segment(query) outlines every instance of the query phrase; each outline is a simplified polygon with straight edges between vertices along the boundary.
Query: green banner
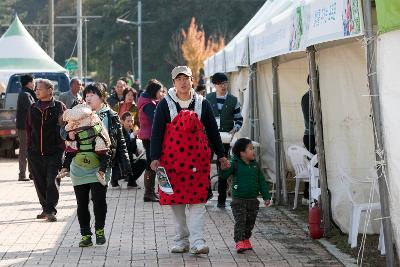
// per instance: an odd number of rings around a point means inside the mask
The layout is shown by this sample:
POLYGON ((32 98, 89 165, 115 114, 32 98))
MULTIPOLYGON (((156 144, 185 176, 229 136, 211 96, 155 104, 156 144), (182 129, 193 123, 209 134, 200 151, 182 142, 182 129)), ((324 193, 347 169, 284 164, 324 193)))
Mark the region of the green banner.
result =
POLYGON ((383 33, 400 29, 400 0, 375 0, 376 4, 377 14, 379 33, 383 33))

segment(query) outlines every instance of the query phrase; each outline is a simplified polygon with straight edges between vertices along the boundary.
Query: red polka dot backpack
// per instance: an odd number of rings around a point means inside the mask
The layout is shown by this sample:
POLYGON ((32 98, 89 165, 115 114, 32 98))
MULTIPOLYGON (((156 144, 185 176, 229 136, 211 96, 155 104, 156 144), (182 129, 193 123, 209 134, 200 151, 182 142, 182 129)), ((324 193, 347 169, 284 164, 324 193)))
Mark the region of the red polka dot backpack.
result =
POLYGON ((210 161, 211 151, 208 144, 208 140, 202 122, 200 121, 201 115, 203 97, 195 94, 195 106, 194 111, 182 109, 178 114, 175 103, 169 95, 166 96, 171 118, 171 123, 167 124, 163 144, 162 155, 160 161, 160 165, 164 167, 166 171, 173 189, 174 193, 169 195, 160 190, 160 205, 195 204, 206 203, 208 194, 210 167, 210 161))

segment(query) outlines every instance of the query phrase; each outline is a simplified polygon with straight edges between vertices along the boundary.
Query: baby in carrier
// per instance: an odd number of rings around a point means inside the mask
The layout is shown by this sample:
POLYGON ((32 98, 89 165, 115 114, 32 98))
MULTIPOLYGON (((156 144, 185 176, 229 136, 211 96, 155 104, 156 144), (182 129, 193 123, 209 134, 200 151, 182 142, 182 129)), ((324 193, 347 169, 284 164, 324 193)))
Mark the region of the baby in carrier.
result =
POLYGON ((97 174, 98 181, 103 185, 106 186, 105 176, 105 172, 107 168, 110 157, 109 151, 111 142, 107 131, 104 127, 98 115, 86 104, 79 104, 74 107, 65 111, 63 115, 63 120, 67 122, 65 129, 68 134, 68 138, 65 142, 65 158, 60 172, 56 178, 63 178, 69 173, 70 165, 74 157, 79 157, 79 162, 81 162, 89 167, 94 166, 90 164, 100 165, 97 174), (97 160, 98 158, 98 162, 93 162, 93 158, 97 160), (98 157, 93 157, 93 153, 98 157))

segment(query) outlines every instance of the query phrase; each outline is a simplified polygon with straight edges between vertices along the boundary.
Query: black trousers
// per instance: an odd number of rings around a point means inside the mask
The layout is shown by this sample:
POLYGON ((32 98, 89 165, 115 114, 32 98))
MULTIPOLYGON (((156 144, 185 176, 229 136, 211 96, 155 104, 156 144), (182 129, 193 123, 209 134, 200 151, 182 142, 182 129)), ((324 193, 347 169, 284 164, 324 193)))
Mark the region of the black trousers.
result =
POLYGON ((132 175, 128 176, 128 186, 132 186, 136 185, 136 181, 141 175, 144 171, 146 169, 147 163, 145 159, 139 159, 135 162, 136 161, 131 161, 132 175))
POLYGON ((95 218, 95 229, 103 229, 105 225, 105 221, 106 217, 107 209, 106 197, 107 187, 100 184, 101 183, 94 183, 86 184, 74 186, 74 191, 76 196, 77 204, 77 215, 80 226, 81 235, 92 235, 90 224, 90 215, 89 206, 90 196, 93 203, 93 210, 95 218))
POLYGON ((113 161, 112 164, 111 181, 111 185, 114 186, 118 186, 118 180, 122 179, 122 173, 120 167, 118 155, 117 155, 113 161))
MULTIPOLYGON (((315 135, 304 135, 303 138, 303 143, 306 149, 311 153, 315 155, 316 154, 316 150, 315 135)), ((305 182, 304 193, 303 192, 304 198, 309 199, 309 182, 305 182)))
POLYGON ((145 149, 146 157, 146 169, 147 171, 151 171, 150 164, 151 164, 150 149, 150 140, 142 140, 143 145, 145 149))
MULTIPOLYGON (((225 204, 227 196, 227 190, 228 188, 227 179, 223 179, 220 177, 218 177, 218 203, 225 204)), ((224 144, 224 152, 227 157, 229 155, 230 145, 231 144, 224 144)), ((217 169, 218 173, 219 173, 221 165, 219 161, 217 161, 217 169)), ((212 156, 213 158, 213 153, 212 156)))
POLYGON ((236 199, 238 198, 232 200, 231 205, 232 211, 234 218, 235 222, 234 229, 234 241, 236 242, 245 240, 250 239, 256 220, 259 209, 259 202, 256 198, 254 199, 236 199))
POLYGON ((62 162, 62 151, 53 155, 43 156, 39 153, 33 152, 28 152, 28 163, 30 167, 30 170, 34 178, 33 180, 40 204, 41 204, 43 212, 56 214, 57 212, 56 207, 58 203, 59 197, 59 192, 60 180, 55 178, 61 168, 62 162))

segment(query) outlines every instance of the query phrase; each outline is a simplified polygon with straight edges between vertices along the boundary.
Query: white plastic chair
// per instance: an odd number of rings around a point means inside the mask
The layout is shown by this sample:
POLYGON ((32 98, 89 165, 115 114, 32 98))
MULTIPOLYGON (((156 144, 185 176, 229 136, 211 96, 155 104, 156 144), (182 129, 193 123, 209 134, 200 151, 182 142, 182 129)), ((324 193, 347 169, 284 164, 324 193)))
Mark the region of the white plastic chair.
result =
POLYGON ((304 148, 296 145, 293 145, 288 148, 288 156, 295 171, 294 179, 296 180, 295 192, 294 205, 293 209, 296 209, 297 207, 300 182, 308 182, 310 179, 310 172, 309 170, 310 160, 314 155, 304 148))
POLYGON ((315 167, 318 163, 318 157, 319 156, 315 155, 311 158, 308 168, 310 173, 310 195, 311 199, 319 200, 319 198, 321 194, 321 189, 319 185, 319 169, 316 167, 315 167))
MULTIPOLYGON (((367 212, 369 210, 381 210, 380 202, 372 202, 374 203, 363 202, 361 203, 354 200, 355 190, 352 188, 359 188, 363 185, 372 186, 375 194, 379 198, 377 187, 377 181, 372 179, 356 179, 349 176, 341 169, 339 167, 339 173, 342 183, 345 187, 350 201, 352 205, 350 213, 350 222, 348 243, 350 244, 351 248, 357 247, 357 238, 361 215, 363 212, 367 212)), ((379 243, 378 248, 381 252, 382 255, 385 254, 385 250, 383 230, 382 223, 381 224, 379 243)))

